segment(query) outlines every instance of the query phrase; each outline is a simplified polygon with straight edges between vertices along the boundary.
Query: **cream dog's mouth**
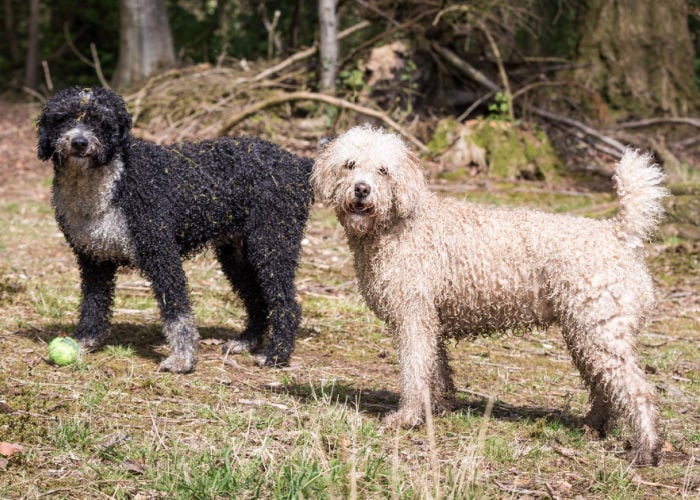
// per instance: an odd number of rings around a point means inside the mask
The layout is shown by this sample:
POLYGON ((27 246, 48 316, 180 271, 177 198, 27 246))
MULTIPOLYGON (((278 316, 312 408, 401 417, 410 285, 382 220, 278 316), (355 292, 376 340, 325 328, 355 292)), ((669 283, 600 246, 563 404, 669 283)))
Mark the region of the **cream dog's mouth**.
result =
POLYGON ((348 203, 346 207, 348 213, 355 215, 365 216, 369 216, 373 215, 375 210, 373 205, 361 202, 355 201, 354 202, 348 203))

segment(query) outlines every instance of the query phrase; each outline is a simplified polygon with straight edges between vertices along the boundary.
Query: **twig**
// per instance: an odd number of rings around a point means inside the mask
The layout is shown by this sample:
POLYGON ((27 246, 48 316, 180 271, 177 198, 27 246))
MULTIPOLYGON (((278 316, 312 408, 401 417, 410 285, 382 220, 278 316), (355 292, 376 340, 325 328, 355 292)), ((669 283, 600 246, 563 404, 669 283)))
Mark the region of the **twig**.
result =
POLYGON ((498 92, 503 90, 497 84, 492 81, 477 69, 459 57, 453 52, 445 47, 439 45, 434 42, 430 44, 431 48, 441 56, 454 67, 466 76, 493 92, 498 92))
POLYGON ((640 128, 654 125, 667 123, 674 124, 684 124, 700 128, 700 119, 685 117, 669 117, 667 118, 661 117, 659 118, 653 118, 628 122, 615 125, 612 129, 640 128))
POLYGON ((497 91, 490 91, 478 99, 467 108, 457 119, 458 122, 461 122, 467 119, 472 112, 480 105, 485 101, 491 98, 497 91))
POLYGON ((402 135, 417 147, 421 152, 425 153, 429 152, 428 148, 420 141, 383 112, 355 104, 343 99, 323 94, 305 91, 299 91, 286 94, 282 93, 262 101, 257 102, 230 118, 219 130, 219 135, 227 135, 233 127, 246 118, 257 113, 263 109, 281 104, 287 102, 302 100, 310 100, 323 102, 343 109, 347 109, 379 119, 402 135))
POLYGON ((578 463, 588 466, 591 464, 585 458, 578 456, 574 450, 564 447, 558 444, 552 439, 549 444, 554 451, 558 454, 566 458, 573 460, 578 463))
POLYGON ((510 485, 500 481, 494 480, 494 484, 501 490, 511 494, 512 495, 538 496, 541 496, 543 492, 539 490, 535 490, 517 487, 516 485, 510 485))
POLYGON ((107 89, 111 89, 110 85, 109 85, 104 76, 101 68, 101 64, 99 59, 96 47, 94 43, 90 44, 91 53, 93 58, 95 71, 103 87, 107 89))
POLYGON ((549 482, 545 481, 544 484, 549 494, 553 500, 557 500, 562 497, 556 494, 556 492, 553 487, 549 482))
POLYGON ((25 92, 33 96, 39 100, 41 102, 45 102, 46 98, 41 94, 35 90, 29 87, 23 85, 22 90, 25 92))
POLYGON ((92 62, 80 52, 74 44, 68 28, 69 28, 69 24, 67 21, 63 26, 64 34, 66 41, 67 45, 76 56, 84 63, 92 67, 92 62))
POLYGON ((485 23, 481 22, 479 25, 480 30, 484 33, 494 53, 499 72, 507 101, 508 107, 508 115, 510 120, 514 122, 513 98, 509 82, 498 46, 492 36, 485 23))
POLYGON ((700 143, 700 136, 694 136, 696 137, 691 137, 677 142, 674 144, 674 148, 684 149, 687 148, 692 147, 697 144, 700 143))
POLYGON ((537 115, 552 121, 563 123, 579 130, 605 144, 611 147, 615 150, 618 157, 621 156, 625 149, 625 146, 617 140, 602 134, 590 127, 576 120, 553 113, 537 107, 532 107, 532 112, 537 115))
MULTIPOLYGON (((562 123, 554 122, 554 125, 561 128, 571 135, 588 144, 595 149, 614 158, 620 157, 620 154, 617 149, 608 146, 595 140, 591 140, 590 137, 579 130, 566 126, 562 123)), ((612 170, 606 166, 594 167, 596 166, 590 166, 585 168, 587 172, 599 174, 608 177, 612 175, 612 170)))
POLYGON ((459 10, 460 11, 468 12, 472 9, 467 5, 453 5, 439 11, 435 17, 432 23, 433 26, 437 26, 444 15, 450 12, 459 10))
POLYGON ((46 84, 49 91, 53 91, 53 84, 50 71, 47 60, 42 60, 42 67, 45 78, 46 84))
POLYGON ((586 90, 594 94, 583 86, 567 80, 568 81, 539 81, 535 82, 525 85, 514 92, 512 96, 514 100, 520 97, 526 93, 534 89, 542 87, 557 86, 579 86, 582 90, 586 90))
POLYGON ((380 17, 384 18, 386 20, 394 26, 398 26, 399 24, 395 19, 391 17, 383 11, 373 5, 369 4, 362 0, 355 0, 356 3, 369 10, 380 17))

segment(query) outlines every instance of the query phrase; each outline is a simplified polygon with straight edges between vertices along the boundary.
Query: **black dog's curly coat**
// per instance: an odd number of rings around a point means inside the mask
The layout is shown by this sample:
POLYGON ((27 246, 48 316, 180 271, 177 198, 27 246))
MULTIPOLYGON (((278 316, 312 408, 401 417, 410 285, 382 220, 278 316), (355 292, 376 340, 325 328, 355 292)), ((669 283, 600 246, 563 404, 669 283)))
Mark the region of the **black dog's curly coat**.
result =
POLYGON ((117 269, 121 266, 137 267, 151 283, 160 311, 172 354, 159 365, 161 370, 186 373, 195 367, 198 335, 192 316, 182 259, 210 245, 233 289, 240 294, 247 313, 247 326, 239 338, 224 345, 226 350, 261 349, 255 361, 264 366, 288 363, 302 311, 295 300, 294 277, 312 195, 309 179, 312 162, 296 156, 268 142, 254 138, 233 138, 159 146, 131 136, 131 118, 121 97, 107 89, 73 87, 59 92, 46 103, 38 121, 38 157, 54 162, 53 201, 57 222, 77 257, 82 283, 82 301, 75 336, 85 348, 98 347, 108 332, 117 269), (270 340, 263 346, 266 333, 270 340))

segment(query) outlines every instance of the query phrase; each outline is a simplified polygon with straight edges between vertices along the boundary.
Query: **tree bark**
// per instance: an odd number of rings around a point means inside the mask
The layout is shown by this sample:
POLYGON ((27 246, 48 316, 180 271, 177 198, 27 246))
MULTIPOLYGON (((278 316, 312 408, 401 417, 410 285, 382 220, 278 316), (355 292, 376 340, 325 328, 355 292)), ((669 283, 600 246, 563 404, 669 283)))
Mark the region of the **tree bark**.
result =
POLYGON ((319 48, 321 64, 321 69, 320 88, 325 91, 331 91, 335 89, 335 81, 337 72, 338 54, 339 52, 337 34, 337 25, 336 0, 319 0, 320 47, 319 48))
POLYGON ((596 91, 610 104, 614 111, 626 117, 641 117, 662 114, 668 116, 688 115, 696 105, 698 94, 693 81, 693 48, 688 26, 688 0, 587 0, 580 25, 577 62, 583 66, 575 72, 575 78, 587 87, 596 91))
POLYGON ((39 58, 39 34, 40 12, 40 0, 30 0, 29 5, 30 11, 27 50, 27 54, 25 63, 25 79, 24 86, 34 90, 38 83, 40 59, 39 58))
POLYGON ((20 57, 15 26, 14 13, 11 0, 4 0, 5 35, 8 46, 8 48, 10 59, 13 65, 18 63, 20 57))
POLYGON ((164 69, 174 66, 175 62, 174 48, 164 0, 150 0, 146 2, 139 0, 120 0, 120 38, 119 57, 112 84, 115 88, 122 89, 132 86, 141 81, 164 69))

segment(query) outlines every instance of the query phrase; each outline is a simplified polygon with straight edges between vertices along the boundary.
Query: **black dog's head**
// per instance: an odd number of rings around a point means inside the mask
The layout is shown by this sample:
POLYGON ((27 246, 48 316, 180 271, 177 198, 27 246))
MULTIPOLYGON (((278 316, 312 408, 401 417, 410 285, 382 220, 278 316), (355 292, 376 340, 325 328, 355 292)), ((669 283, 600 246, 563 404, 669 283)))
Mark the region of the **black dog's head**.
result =
POLYGON ((46 103, 38 120, 38 157, 42 160, 52 159, 57 167, 68 161, 79 162, 92 167, 102 166, 111 161, 116 153, 126 147, 130 138, 131 118, 121 97, 109 90, 100 87, 84 88, 75 86, 60 91, 46 103))

